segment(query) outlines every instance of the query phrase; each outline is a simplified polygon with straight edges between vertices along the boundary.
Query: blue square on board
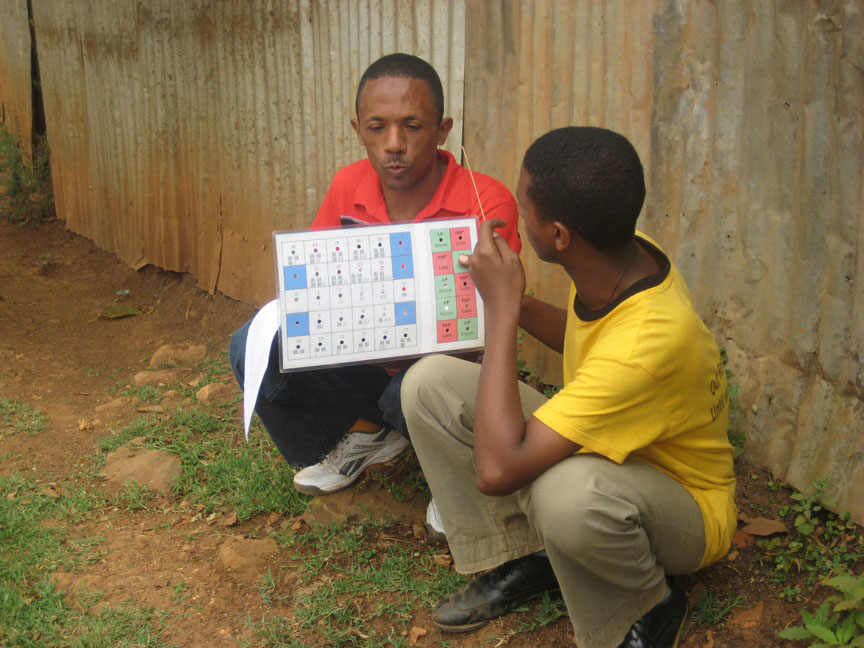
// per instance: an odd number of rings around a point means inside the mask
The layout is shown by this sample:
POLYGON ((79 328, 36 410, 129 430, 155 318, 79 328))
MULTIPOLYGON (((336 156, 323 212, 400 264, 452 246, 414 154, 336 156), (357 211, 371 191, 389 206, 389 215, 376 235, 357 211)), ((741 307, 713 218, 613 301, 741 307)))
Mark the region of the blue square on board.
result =
POLYGON ((286 291, 290 290, 303 289, 307 288, 306 265, 302 265, 300 266, 283 266, 283 274, 284 288, 286 291))

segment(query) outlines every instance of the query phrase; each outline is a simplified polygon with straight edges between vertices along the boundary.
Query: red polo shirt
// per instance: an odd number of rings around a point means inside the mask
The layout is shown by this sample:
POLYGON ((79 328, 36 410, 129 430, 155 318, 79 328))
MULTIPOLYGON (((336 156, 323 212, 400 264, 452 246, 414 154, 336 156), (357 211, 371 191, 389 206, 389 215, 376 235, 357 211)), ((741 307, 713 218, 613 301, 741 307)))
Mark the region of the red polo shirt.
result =
MULTIPOLYGON (((312 229, 333 229, 356 223, 375 224, 387 224, 392 222, 387 211, 380 179, 367 158, 342 168, 335 174, 330 188, 312 225, 312 229)), ((439 157, 447 162, 445 173, 430 202, 419 212, 414 221, 454 218, 469 216, 480 216, 480 210, 469 171, 456 163, 454 156, 447 151, 438 149, 439 157)), ((514 198, 505 186, 491 177, 478 173, 473 173, 486 219, 501 218, 508 223, 497 231, 517 253, 522 249, 518 231, 518 212, 514 198)))

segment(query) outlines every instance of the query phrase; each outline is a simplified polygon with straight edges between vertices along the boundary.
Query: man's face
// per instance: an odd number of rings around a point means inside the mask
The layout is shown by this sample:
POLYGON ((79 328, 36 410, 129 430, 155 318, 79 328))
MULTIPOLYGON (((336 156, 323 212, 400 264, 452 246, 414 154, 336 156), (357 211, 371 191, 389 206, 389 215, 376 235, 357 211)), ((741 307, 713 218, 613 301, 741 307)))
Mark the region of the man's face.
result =
POLYGON ((554 250, 554 227, 550 227, 551 223, 540 218, 536 211, 536 206, 529 197, 527 192, 531 181, 530 174, 522 167, 516 190, 516 197, 519 213, 522 217, 526 236, 531 246, 537 254, 539 258, 545 261, 549 260, 548 255, 550 251, 554 250))
POLYGON ((360 96, 357 119, 352 120, 352 125, 367 153, 369 159, 385 187, 392 190, 410 190, 436 173, 437 147, 444 143, 452 125, 452 119, 443 119, 439 125, 437 111, 427 83, 418 79, 395 77, 383 77, 366 82, 360 96))

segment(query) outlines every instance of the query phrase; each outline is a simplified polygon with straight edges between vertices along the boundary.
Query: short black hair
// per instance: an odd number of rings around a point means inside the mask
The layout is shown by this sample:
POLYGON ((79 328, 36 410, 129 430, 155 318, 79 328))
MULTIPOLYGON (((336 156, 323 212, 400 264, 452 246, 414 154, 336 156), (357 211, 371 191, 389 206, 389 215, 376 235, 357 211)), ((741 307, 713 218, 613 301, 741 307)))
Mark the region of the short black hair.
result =
POLYGON ((385 77, 409 78, 425 81, 429 87, 437 111, 439 125, 443 118, 444 112, 444 98, 442 85, 439 76, 434 68, 426 61, 416 56, 403 53, 393 53, 382 57, 371 64, 363 74, 358 85, 355 101, 355 112, 359 117, 359 103, 361 94, 366 82, 385 77))
POLYGON ((643 169, 637 153, 626 137, 607 129, 591 127, 566 127, 553 130, 538 138, 526 151, 522 166, 530 176, 527 194, 540 218, 563 223, 598 250, 605 251, 615 250, 633 240, 635 225, 643 204, 646 192, 643 169))

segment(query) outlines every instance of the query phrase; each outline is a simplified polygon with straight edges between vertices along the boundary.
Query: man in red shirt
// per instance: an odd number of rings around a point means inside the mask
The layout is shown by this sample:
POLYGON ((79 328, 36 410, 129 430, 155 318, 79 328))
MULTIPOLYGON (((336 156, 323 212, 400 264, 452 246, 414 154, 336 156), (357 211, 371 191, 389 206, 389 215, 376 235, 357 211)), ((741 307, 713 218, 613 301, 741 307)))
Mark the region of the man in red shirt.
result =
MULTIPOLYGON (((368 157, 338 170, 311 228, 335 228, 366 224, 384 224, 481 215, 481 206, 486 218, 504 219, 506 225, 498 231, 514 251, 520 252, 517 209, 511 193, 499 182, 479 173, 472 177, 449 152, 438 149, 446 140, 454 121, 444 117, 443 92, 439 76, 427 62, 408 54, 391 54, 374 62, 359 81, 352 125, 368 157)), ((410 444, 399 398, 403 368, 362 365, 280 374, 277 345, 274 340, 255 410, 283 456, 291 464, 306 467, 295 475, 294 486, 304 493, 319 495, 344 489, 354 483, 368 466, 392 460, 410 444)), ((232 335, 229 356, 236 377, 242 386, 248 323, 232 335)))

